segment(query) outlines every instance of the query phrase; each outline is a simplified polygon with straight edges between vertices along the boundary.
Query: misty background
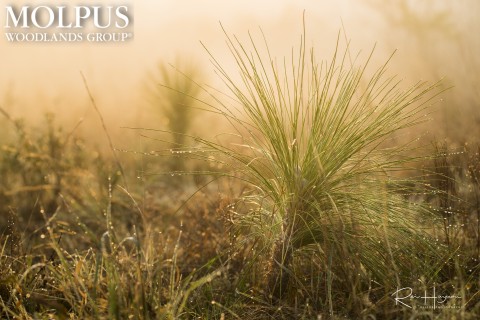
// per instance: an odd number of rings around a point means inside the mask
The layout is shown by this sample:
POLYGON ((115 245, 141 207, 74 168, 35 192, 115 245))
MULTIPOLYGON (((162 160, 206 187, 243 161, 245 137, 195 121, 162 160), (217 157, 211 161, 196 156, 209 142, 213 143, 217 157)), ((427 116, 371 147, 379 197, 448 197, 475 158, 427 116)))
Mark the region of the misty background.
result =
MULTIPOLYGON (((225 90, 215 75, 207 53, 200 42, 229 70, 235 74, 234 65, 226 45, 220 22, 228 33, 246 40, 250 31, 255 39, 261 39, 261 29, 266 37, 273 56, 282 57, 290 55, 293 47, 298 48, 303 27, 302 19, 305 12, 307 46, 313 46, 321 59, 328 59, 332 56, 338 34, 351 40, 352 53, 360 51, 364 59, 376 44, 372 66, 376 66, 383 62, 397 49, 388 71, 404 80, 405 87, 419 80, 435 81, 443 78, 444 87, 454 87, 442 95, 443 100, 435 104, 431 121, 427 126, 436 138, 459 144, 479 138, 480 108, 479 77, 480 65, 480 2, 475 0, 409 0, 393 1, 368 0, 314 1, 249 1, 230 2, 215 0, 197 1, 193 0, 173 1, 142 0, 126 2, 134 9, 134 39, 126 43, 67 43, 47 44, 8 43, 3 33, 0 42, 0 106, 15 118, 24 117, 33 122, 42 121, 42 113, 53 112, 63 121, 66 128, 73 127, 81 118, 85 119, 83 126, 86 132, 90 126, 100 130, 80 73, 83 73, 109 128, 115 131, 123 127, 134 126, 162 128, 165 124, 161 114, 153 113, 149 91, 160 81, 156 74, 159 64, 173 64, 180 70, 194 66, 199 70, 197 81, 225 90)), ((1 0, 1 22, 5 21, 4 7, 10 2, 1 0)), ((118 5, 117 1, 107 2, 102 5, 118 5)), ((45 3, 31 0, 28 4, 45 3)))

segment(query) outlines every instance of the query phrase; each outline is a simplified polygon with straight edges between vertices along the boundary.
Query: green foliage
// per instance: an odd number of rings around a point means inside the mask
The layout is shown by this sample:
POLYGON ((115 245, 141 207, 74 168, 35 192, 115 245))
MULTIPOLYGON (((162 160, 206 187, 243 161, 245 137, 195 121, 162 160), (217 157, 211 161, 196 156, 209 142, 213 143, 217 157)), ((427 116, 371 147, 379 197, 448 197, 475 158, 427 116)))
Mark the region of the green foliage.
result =
MULTIPOLYGON (((150 102, 155 111, 160 113, 168 131, 172 135, 171 146, 173 150, 185 147, 187 135, 192 133, 192 125, 197 113, 194 105, 201 90, 196 83, 202 75, 200 69, 192 64, 188 64, 182 67, 182 64, 175 67, 163 63, 159 63, 155 73, 150 74, 147 85, 148 94, 150 102), (175 68, 181 68, 181 72, 175 68)), ((175 171, 183 169, 180 161, 174 160, 171 165, 171 170, 175 171)))
POLYGON ((267 283, 272 298, 279 299, 287 294, 294 256, 301 250, 310 250, 311 254, 321 256, 324 267, 342 279, 356 273, 346 285, 348 290, 373 278, 387 292, 397 285, 401 285, 422 274, 434 282, 441 266, 432 262, 444 259, 444 250, 425 232, 417 227, 419 222, 428 220, 428 210, 398 195, 403 189, 393 173, 402 166, 405 146, 393 146, 388 140, 395 133, 424 121, 427 103, 439 93, 438 84, 419 83, 401 92, 397 78, 386 76, 386 63, 369 75, 368 71, 370 56, 365 63, 349 62, 349 47, 341 53, 338 43, 330 62, 318 63, 313 49, 305 49, 306 39, 302 37, 298 54, 280 61, 270 56, 267 44, 263 53, 250 36, 251 52, 239 39, 227 36, 227 42, 243 81, 237 82, 212 55, 215 67, 230 91, 241 104, 235 114, 226 103, 217 108, 232 124, 239 138, 238 148, 201 139, 197 139, 222 157, 241 177, 252 185, 254 192, 244 199, 249 209, 238 213, 235 223, 246 226, 248 236, 257 239, 255 249, 258 257, 269 256, 267 283))

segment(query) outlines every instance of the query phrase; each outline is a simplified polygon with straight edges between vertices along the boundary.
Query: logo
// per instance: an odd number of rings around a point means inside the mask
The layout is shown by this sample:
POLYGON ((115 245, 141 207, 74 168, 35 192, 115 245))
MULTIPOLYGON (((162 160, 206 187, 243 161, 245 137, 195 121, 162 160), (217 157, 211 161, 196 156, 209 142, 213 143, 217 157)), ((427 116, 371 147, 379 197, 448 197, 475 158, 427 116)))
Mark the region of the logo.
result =
POLYGON ((461 307, 455 304, 455 300, 462 298, 460 296, 452 295, 437 294, 435 285, 430 293, 427 289, 420 295, 415 294, 412 288, 408 287, 397 289, 392 295, 396 306, 401 306, 413 309, 415 308, 422 309, 444 309, 448 308, 453 309, 457 309, 461 307))
POLYGON ((9 5, 4 8, 4 25, 5 37, 8 42, 43 42, 47 43, 70 42, 125 42, 133 38, 133 11, 128 5, 82 5, 78 6, 68 5, 40 5, 36 6, 26 5, 21 6, 15 5, 9 5))

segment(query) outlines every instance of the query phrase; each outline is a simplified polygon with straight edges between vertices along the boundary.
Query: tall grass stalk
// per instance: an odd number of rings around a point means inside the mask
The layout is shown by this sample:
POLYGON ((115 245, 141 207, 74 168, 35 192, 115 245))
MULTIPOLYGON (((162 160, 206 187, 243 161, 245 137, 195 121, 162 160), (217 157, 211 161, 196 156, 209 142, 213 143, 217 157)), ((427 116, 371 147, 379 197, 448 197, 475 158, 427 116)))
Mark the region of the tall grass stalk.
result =
POLYGON ((224 30, 228 46, 237 66, 241 80, 237 81, 208 50, 214 67, 237 102, 237 107, 217 97, 214 109, 225 116, 231 124, 239 141, 230 144, 196 138, 215 154, 216 159, 222 158, 236 174, 253 186, 253 192, 245 199, 245 212, 237 212, 235 223, 247 227, 249 236, 256 238, 256 260, 268 255, 266 282, 271 299, 278 300, 286 294, 293 278, 292 267, 296 253, 309 249, 324 260, 324 267, 332 277, 329 283, 329 294, 335 278, 346 279, 352 291, 361 289, 358 284, 369 275, 389 291, 417 272, 425 273, 427 278, 439 272, 440 266, 431 263, 443 252, 417 225, 423 219, 428 219, 426 210, 400 196, 401 184, 396 182, 393 174, 408 160, 402 155, 406 145, 393 146, 392 134, 425 121, 428 104, 439 94, 439 83, 429 84, 420 82, 402 91, 399 79, 387 75, 387 61, 373 72, 369 72, 373 49, 363 63, 358 56, 353 62, 349 61, 350 51, 348 43, 343 51, 339 40, 329 62, 318 62, 314 50, 306 48, 305 29, 297 52, 282 60, 272 57, 266 39, 263 47, 249 34, 249 46, 224 30))

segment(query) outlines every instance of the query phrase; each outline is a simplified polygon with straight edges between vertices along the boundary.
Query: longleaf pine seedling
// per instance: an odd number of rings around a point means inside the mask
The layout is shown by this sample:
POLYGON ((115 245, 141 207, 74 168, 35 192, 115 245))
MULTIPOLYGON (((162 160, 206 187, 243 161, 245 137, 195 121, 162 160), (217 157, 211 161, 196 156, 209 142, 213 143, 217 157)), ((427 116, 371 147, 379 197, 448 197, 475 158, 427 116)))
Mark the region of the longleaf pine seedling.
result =
POLYGON ((407 160, 403 156, 406 145, 394 146, 391 140, 393 134, 425 121, 428 104, 441 92, 439 83, 429 84, 420 82, 405 90, 400 90, 400 81, 394 76, 387 76, 387 61, 372 73, 368 72, 373 50, 364 62, 351 61, 349 45, 343 51, 339 39, 330 62, 318 62, 313 48, 306 49, 305 29, 297 52, 282 60, 272 57, 266 39, 261 47, 249 34, 249 45, 223 31, 240 76, 240 81, 226 70, 213 54, 209 52, 213 65, 237 103, 237 107, 218 98, 213 108, 227 118, 239 140, 237 144, 197 139, 232 168, 236 175, 250 184, 253 191, 243 199, 245 210, 236 212, 234 222, 243 231, 247 230, 248 239, 255 238, 253 261, 266 260, 263 267, 264 281, 270 300, 277 301, 285 297, 300 275, 295 274, 295 257, 307 253, 320 259, 328 278, 327 283, 331 311, 332 281, 355 295, 367 281, 372 279, 387 292, 419 275, 434 280, 442 268, 434 262, 442 261, 444 252, 418 224, 428 218, 427 210, 401 196, 403 184, 396 182, 395 173, 407 160))

